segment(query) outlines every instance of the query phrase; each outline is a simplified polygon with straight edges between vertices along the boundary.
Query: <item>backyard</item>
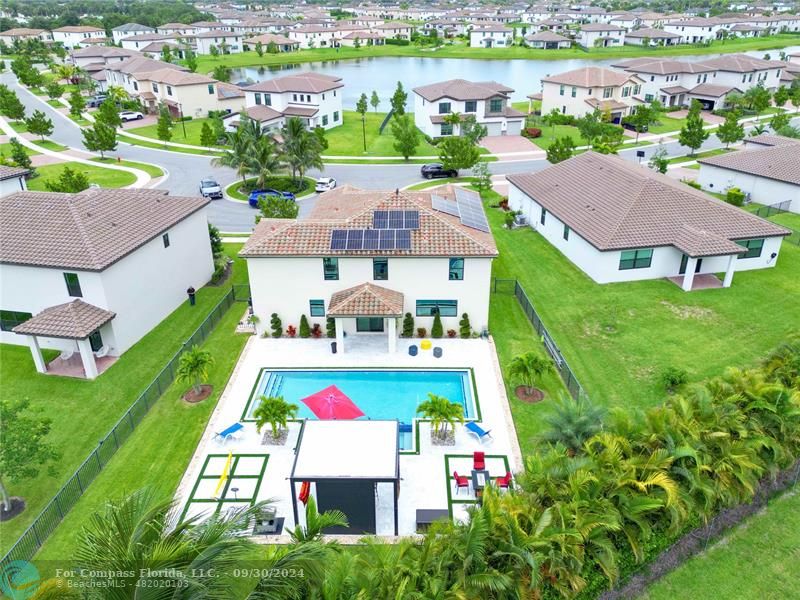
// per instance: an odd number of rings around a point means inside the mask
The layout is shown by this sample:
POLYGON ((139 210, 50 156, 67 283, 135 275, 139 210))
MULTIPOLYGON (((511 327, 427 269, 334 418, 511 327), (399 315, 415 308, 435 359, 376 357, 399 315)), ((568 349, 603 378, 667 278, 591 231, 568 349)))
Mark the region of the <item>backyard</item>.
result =
MULTIPOLYGON (((201 146, 201 135, 203 124, 211 120, 207 118, 198 118, 180 122, 174 122, 171 130, 172 136, 169 141, 173 143, 177 143, 201 146)), ((157 130, 157 124, 153 124, 140 127, 127 128, 125 129, 131 133, 150 138, 154 140, 159 141, 157 130)))
MULTIPOLYGON (((380 112, 368 112, 365 116, 366 143, 367 151, 364 150, 361 115, 354 111, 344 110, 343 115, 343 122, 341 126, 327 130, 325 135, 329 145, 324 154, 328 156, 388 156, 392 157, 401 156, 393 147, 394 140, 389 123, 381 135, 379 131, 380 126, 387 114, 380 112)), ((415 154, 419 156, 438 156, 438 150, 421 138, 415 154)))

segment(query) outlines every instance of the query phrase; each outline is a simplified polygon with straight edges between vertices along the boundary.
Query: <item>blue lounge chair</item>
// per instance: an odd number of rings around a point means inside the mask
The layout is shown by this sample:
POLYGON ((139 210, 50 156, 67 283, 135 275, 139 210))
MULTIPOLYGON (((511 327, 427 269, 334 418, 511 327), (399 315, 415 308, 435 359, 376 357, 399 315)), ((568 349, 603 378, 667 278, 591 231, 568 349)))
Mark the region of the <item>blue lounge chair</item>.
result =
POLYGON ((243 429, 244 426, 240 423, 235 423, 224 430, 215 434, 215 437, 218 437, 224 442, 233 437, 235 433, 236 433, 243 429))
POLYGON ((465 425, 466 429, 471 433, 477 436, 478 440, 482 442, 487 438, 489 439, 493 439, 490 432, 492 430, 485 430, 481 428, 478 424, 473 421, 468 421, 465 425))

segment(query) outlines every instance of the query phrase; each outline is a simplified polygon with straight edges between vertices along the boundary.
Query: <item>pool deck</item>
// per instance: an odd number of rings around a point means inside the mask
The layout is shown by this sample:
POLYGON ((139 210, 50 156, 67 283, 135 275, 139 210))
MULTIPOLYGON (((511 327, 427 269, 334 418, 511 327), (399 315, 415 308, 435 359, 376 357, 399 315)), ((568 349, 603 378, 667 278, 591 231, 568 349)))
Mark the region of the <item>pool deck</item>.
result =
MULTIPOLYGON (((399 339, 396 354, 387 354, 385 335, 349 336, 346 353, 331 354, 329 339, 266 339, 253 336, 248 342, 210 420, 176 494, 179 511, 183 511, 209 454, 268 454, 269 458, 257 496, 258 501, 271 499, 279 517, 285 517, 284 535, 254 538, 265 543, 288 542, 287 529, 294 526, 289 478, 292 470, 301 423, 292 421, 289 426, 289 438, 284 446, 263 445, 254 423, 246 421, 238 438, 222 442, 214 438, 216 433, 240 421, 244 409, 262 368, 419 368, 436 368, 473 369, 483 428, 492 431, 492 439, 483 444, 461 426, 456 426, 455 446, 431 445, 429 423, 420 423, 420 447, 416 453, 400 453, 399 536, 407 536, 416 533, 416 509, 447 509, 451 500, 463 501, 452 504, 454 518, 464 518, 465 508, 475 497, 473 490, 456 496, 446 465, 470 476, 472 452, 480 450, 499 458, 487 458, 487 466, 492 477, 504 475, 506 461, 514 474, 522 469, 522 460, 493 342, 479 339, 434 339, 434 345, 443 348, 443 356, 437 360, 430 351, 421 351, 416 357, 408 356, 408 345, 419 345, 419 340, 399 339)), ((377 535, 393 537, 391 494, 378 490, 377 535)), ((187 512, 188 516, 207 509, 208 505, 193 504, 187 512)), ((359 536, 336 536, 355 543, 359 536)), ((342 440, 342 443, 357 444, 359 440, 342 440)))

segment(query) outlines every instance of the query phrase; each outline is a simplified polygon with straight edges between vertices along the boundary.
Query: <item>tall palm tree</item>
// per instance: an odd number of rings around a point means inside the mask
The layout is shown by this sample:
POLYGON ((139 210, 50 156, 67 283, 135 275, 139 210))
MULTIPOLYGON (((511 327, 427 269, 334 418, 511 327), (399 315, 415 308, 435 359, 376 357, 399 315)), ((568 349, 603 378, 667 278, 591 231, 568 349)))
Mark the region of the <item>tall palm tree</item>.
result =
POLYGON ((432 393, 428 393, 428 399, 418 405, 416 413, 421 415, 425 418, 431 420, 431 424, 434 435, 442 439, 446 438, 448 429, 455 426, 456 422, 464 423, 464 408, 462 404, 451 401, 445 397, 436 395, 432 393))
POLYGON ((324 169, 324 164, 321 157, 323 149, 319 138, 312 132, 308 130, 303 122, 298 117, 290 117, 280 132, 283 139, 283 152, 284 158, 291 170, 293 179, 302 181, 306 171, 311 168, 324 169))
POLYGON ((457 112, 451 112, 446 114, 443 119, 444 123, 448 124, 452 126, 453 135, 459 135, 460 133, 459 129, 462 121, 462 115, 457 112))
POLYGON ((241 178, 243 187, 247 185, 246 176, 248 173, 248 164, 253 144, 251 139, 242 129, 238 128, 235 131, 226 133, 226 143, 230 148, 217 157, 211 160, 211 164, 216 167, 228 167, 234 169, 241 178))
POLYGON ((265 187, 267 179, 283 168, 283 164, 273 137, 266 135, 262 135, 251 143, 250 149, 245 166, 248 174, 256 177, 255 188, 261 188, 265 187))
POLYGON ((544 374, 552 369, 552 362, 548 359, 533 351, 529 351, 513 358, 508 367, 509 375, 522 383, 526 389, 526 393, 531 394, 537 382, 544 374))
POLYGON ((178 378, 182 381, 187 381, 192 383, 193 390, 196 395, 200 393, 202 383, 208 379, 208 368, 214 364, 214 359, 211 353, 195 345, 181 354, 177 371, 178 378))
POLYGON ((290 537, 295 543, 302 544, 319 541, 323 534, 325 529, 332 527, 348 527, 348 523, 346 515, 341 510, 330 510, 319 514, 314 496, 310 494, 305 509, 305 526, 298 524, 294 529, 289 532, 290 537))
POLYGON ((260 433, 264 425, 269 424, 272 430, 272 435, 274 439, 278 439, 280 434, 280 429, 286 428, 288 419, 296 418, 299 407, 294 404, 286 402, 282 396, 276 397, 267 397, 263 395, 259 397, 259 404, 253 413, 253 417, 256 421, 257 431, 260 433))

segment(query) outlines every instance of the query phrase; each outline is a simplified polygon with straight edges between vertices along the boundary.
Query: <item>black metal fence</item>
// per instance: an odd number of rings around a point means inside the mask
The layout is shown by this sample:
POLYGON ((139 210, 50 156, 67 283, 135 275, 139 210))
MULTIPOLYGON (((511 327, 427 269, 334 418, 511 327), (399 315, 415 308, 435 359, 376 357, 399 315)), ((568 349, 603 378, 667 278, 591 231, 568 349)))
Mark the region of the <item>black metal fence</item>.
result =
POLYGON ((755 214, 762 217, 767 218, 775 214, 779 214, 781 213, 788 212, 792 201, 791 200, 787 200, 782 202, 770 205, 762 206, 758 208, 755 214))
POLYGON ((238 300, 234 286, 225 295, 166 365, 89 455, 30 525, 0 562, 0 571, 12 560, 30 560, 71 509, 85 492, 87 488, 140 423, 149 410, 175 380, 180 356, 186 349, 203 342, 230 307, 238 300))
POLYGON ((545 348, 553 360, 557 370, 573 398, 577 399, 586 396, 585 391, 575 376, 555 341, 545 326, 521 284, 515 279, 494 279, 493 288, 494 293, 513 293, 526 316, 543 342, 545 348))

